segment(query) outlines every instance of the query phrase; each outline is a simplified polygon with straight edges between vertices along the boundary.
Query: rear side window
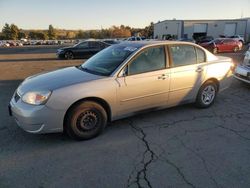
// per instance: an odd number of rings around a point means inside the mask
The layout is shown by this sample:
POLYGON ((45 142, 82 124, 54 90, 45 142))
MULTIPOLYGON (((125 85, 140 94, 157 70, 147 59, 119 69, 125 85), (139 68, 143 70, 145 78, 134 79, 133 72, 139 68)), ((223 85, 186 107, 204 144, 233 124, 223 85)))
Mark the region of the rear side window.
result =
POLYGON ((198 48, 196 48, 197 58, 197 63, 202 63, 206 61, 206 57, 205 53, 202 49, 198 48))
POLYGON ((196 59, 196 55, 195 48, 193 46, 189 45, 173 45, 175 46, 170 46, 170 49, 172 57, 172 62, 174 67, 176 67, 186 65, 194 64, 198 61, 196 59))
POLYGON ((97 42, 91 41, 93 42, 89 42, 89 47, 92 48, 99 48, 100 45, 99 42, 97 42))

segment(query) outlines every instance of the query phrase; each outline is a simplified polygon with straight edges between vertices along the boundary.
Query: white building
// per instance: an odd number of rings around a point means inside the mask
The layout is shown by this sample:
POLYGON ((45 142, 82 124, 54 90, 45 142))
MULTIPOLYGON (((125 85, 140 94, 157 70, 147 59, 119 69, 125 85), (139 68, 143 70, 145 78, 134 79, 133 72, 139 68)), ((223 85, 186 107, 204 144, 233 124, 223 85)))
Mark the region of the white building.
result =
POLYGON ((228 36, 239 35, 245 38, 245 41, 250 41, 250 18, 242 18, 242 19, 220 20, 167 20, 154 24, 154 38, 162 39, 166 39, 170 36, 174 36, 176 38, 183 38, 194 39, 201 36, 211 36, 215 38, 217 38, 221 36, 221 35, 228 36))

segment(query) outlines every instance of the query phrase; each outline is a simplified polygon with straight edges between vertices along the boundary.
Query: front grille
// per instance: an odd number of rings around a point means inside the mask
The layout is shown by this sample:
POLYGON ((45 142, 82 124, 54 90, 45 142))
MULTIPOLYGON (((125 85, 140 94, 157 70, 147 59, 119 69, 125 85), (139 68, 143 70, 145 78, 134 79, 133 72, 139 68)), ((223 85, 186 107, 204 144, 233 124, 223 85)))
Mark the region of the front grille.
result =
POLYGON ((16 103, 20 98, 20 96, 16 91, 14 97, 16 103))

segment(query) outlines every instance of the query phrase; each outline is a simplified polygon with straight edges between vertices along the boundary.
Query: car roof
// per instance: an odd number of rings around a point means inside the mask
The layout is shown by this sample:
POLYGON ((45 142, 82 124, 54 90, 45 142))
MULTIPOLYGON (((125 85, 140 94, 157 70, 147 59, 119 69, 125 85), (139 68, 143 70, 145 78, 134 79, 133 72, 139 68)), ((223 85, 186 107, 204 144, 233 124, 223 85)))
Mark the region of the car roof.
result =
POLYGON ((194 45, 194 43, 182 41, 157 41, 151 40, 153 41, 125 41, 115 45, 122 46, 127 46, 132 47, 139 48, 147 46, 160 45, 177 44, 185 44, 194 45))

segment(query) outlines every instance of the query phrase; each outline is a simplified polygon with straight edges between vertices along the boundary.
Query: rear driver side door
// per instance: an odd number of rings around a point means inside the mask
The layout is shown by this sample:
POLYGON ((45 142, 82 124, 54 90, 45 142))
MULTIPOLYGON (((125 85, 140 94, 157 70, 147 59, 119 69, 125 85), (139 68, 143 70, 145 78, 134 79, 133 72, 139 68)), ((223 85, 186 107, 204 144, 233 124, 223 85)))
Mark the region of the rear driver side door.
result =
POLYGON ((168 105, 173 106, 186 102, 190 102, 195 99, 198 91, 205 78, 206 70, 206 66, 204 62, 206 62, 206 58, 205 53, 201 48, 196 47, 192 45, 184 44, 180 44, 176 45, 169 45, 169 49, 171 56, 171 72, 170 85, 169 100, 168 105))

